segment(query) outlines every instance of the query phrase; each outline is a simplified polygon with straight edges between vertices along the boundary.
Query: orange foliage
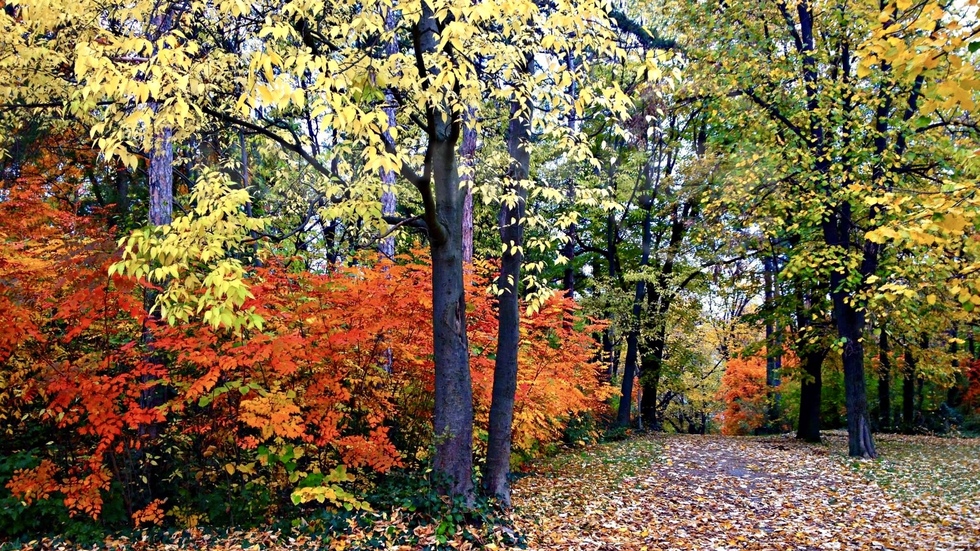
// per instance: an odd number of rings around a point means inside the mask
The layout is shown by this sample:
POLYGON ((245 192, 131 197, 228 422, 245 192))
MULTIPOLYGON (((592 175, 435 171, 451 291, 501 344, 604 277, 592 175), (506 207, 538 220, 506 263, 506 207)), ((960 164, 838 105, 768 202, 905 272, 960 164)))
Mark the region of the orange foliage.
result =
MULTIPOLYGON (((222 481, 254 482, 281 495, 308 477, 343 467, 359 473, 382 473, 423 457, 430 443, 433 384, 430 268, 423 254, 351 267, 337 267, 325 274, 296 272, 285 259, 270 259, 248 275, 254 297, 245 303, 265 320, 261 330, 234 334, 197 321, 169 327, 146 314, 143 297, 144 283, 106 273, 118 255, 108 220, 97 212, 80 213, 79 200, 89 183, 82 167, 96 165, 94 156, 65 132, 20 167, 20 177, 0 188, 0 415, 0 425, 12 451, 31 451, 36 466, 15 472, 6 487, 26 502, 60 499, 71 512, 98 517, 112 482, 123 485, 127 509, 134 524, 160 523, 164 511, 160 488, 177 481, 189 494, 222 481), (44 441, 29 440, 43 426, 44 441), (65 147, 74 147, 70 163, 64 156, 65 147)), ((535 314, 522 320, 519 379, 514 426, 515 449, 527 453, 560 436, 567 417, 600 405, 610 392, 598 377, 590 322, 576 314, 574 301, 556 295, 535 314)), ((468 277, 467 298, 477 423, 485 426, 490 404, 497 325, 495 302, 485 291, 496 269, 483 263, 468 277)))
POLYGON ((971 412, 980 412, 980 360, 971 360, 966 362, 965 370, 968 386, 963 398, 963 403, 971 412))
MULTIPOLYGON (((725 403, 726 408, 721 415, 722 424, 721 431, 727 435, 741 435, 750 434, 764 424, 769 390, 766 384, 766 352, 764 348, 755 355, 745 356, 737 354, 727 361, 718 397, 725 403)), ((798 362, 795 355, 787 354, 783 356, 781 365, 784 370, 792 369, 798 362)))
MULTIPOLYGON (((607 385, 601 384, 598 375, 601 366, 594 362, 596 343, 592 336, 597 328, 593 321, 584 319, 576 314, 577 304, 571 299, 556 293, 536 314, 521 319, 521 344, 518 361, 518 383, 515 400, 513 449, 520 452, 531 452, 539 445, 559 439, 569 416, 589 410, 596 410, 615 391, 607 385)), ((478 266, 483 274, 478 287, 471 286, 467 299, 472 308, 468 315, 471 348, 475 350, 471 356, 477 421, 479 426, 486 426, 490 408, 497 329, 497 320, 492 301, 482 289, 490 274, 489 266, 478 266)))
MULTIPOLYGON (((253 298, 246 305, 264 318, 263 330, 232 334, 198 322, 166 327, 146 315, 136 282, 105 275, 115 253, 112 241, 96 238, 99 220, 69 214, 35 186, 13 187, 0 211, 0 314, 9 330, 0 341, 0 410, 7 433, 25 433, 30 423, 48 423, 66 453, 42 455, 38 467, 18 471, 6 487, 26 501, 57 497, 72 511, 97 517, 112 479, 132 486, 127 505, 136 524, 160 522, 162 502, 149 500, 148 482, 124 471, 132 464, 161 481, 174 473, 155 471, 145 450, 181 450, 188 464, 175 457, 169 469, 191 469, 186 478, 205 485, 233 475, 278 490, 293 488, 305 476, 343 465, 354 471, 383 473, 419 455, 431 442, 429 422, 433 385, 430 273, 424 257, 337 269, 327 274, 297 273, 273 258, 249 276, 253 298)), ((559 437, 567 415, 596 406, 608 395, 592 362, 594 344, 588 324, 575 314, 572 301, 557 296, 523 323, 514 448, 527 451, 559 437)), ((486 293, 490 268, 484 265, 468 287, 474 392, 479 422, 486 422, 491 391, 496 328, 494 301, 486 293)))

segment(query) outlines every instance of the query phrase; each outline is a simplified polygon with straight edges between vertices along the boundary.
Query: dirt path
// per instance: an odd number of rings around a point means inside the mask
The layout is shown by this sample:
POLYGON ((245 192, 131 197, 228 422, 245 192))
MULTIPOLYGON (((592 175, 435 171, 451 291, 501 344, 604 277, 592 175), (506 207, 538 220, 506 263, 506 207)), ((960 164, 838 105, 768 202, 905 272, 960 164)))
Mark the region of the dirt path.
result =
POLYGON ((951 506, 946 510, 921 510, 892 498, 824 447, 799 445, 790 439, 741 439, 726 437, 679 436, 624 443, 574 457, 553 466, 553 470, 518 482, 514 497, 534 549, 790 550, 845 549, 935 549, 980 550, 980 510, 951 506))

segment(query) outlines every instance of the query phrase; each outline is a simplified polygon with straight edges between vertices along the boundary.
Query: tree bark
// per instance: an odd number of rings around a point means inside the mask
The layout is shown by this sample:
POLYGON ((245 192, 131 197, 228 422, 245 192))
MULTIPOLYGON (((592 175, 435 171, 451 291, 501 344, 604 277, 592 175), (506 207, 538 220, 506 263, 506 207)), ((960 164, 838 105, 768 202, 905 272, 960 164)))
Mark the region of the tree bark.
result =
MULTIPOLYGON (((381 203, 383 216, 395 216, 397 209, 397 198, 395 192, 397 177, 395 170, 386 170, 382 168, 380 172, 382 187, 381 203)), ((393 93, 389 90, 385 90, 385 106, 383 110, 386 116, 388 127, 383 134, 386 142, 393 143, 392 135, 389 129, 397 127, 396 108, 397 103, 393 93)), ((380 253, 389 258, 394 258, 395 252, 395 238, 393 234, 381 240, 378 247, 380 253)), ((385 15, 385 30, 389 32, 395 29, 397 22, 397 15, 395 9, 389 9, 385 15)), ((385 46, 385 54, 390 57, 398 53, 399 48, 396 40, 392 39, 385 46)))
POLYGON ((477 134, 474 124, 475 115, 472 111, 467 113, 463 128, 462 141, 460 149, 461 162, 465 169, 461 178, 465 194, 464 201, 462 226, 463 238, 463 259, 465 263, 473 262, 474 246, 474 228, 473 195, 472 190, 475 178, 475 155, 477 144, 477 134))
POLYGON ((914 425, 914 408, 915 386, 916 364, 914 357, 910 349, 906 348, 904 356, 905 361, 902 390, 903 397, 902 412, 902 428, 904 432, 912 432, 914 425))
POLYGON ((435 366, 435 392, 434 423, 436 450, 434 464, 434 471, 447 479, 447 493, 471 500, 473 491, 472 472, 472 450, 473 408, 463 275, 461 228, 463 194, 460 189, 455 159, 455 144, 448 141, 430 143, 435 193, 437 199, 435 210, 438 223, 446 228, 443 238, 430 238, 432 265, 434 360, 435 366))
POLYGON ((822 383, 822 364, 828 352, 827 349, 818 349, 804 353, 803 366, 805 377, 802 382, 801 391, 798 426, 796 438, 809 442, 820 442, 820 414, 822 383))
MULTIPOLYGON (((656 324, 656 328, 649 342, 649 348, 643 356, 645 365, 642 370, 640 380, 642 388, 640 409, 643 425, 652 430, 660 430, 661 424, 658 418, 658 401, 659 383, 666 351, 666 319, 673 301, 675 291, 668 289, 673 275, 679 248, 687 231, 689 221, 696 216, 699 208, 697 199, 691 199, 682 206, 675 208, 672 219, 666 257, 657 277, 657 284, 647 286, 646 295, 648 315, 656 324)), ((649 257, 650 244, 645 242, 644 250, 649 257)), ((650 264, 648 259, 643 265, 650 264)), ((650 229, 644 228, 645 234, 650 229)))
MULTIPOLYGON (((627 350, 621 388, 621 396, 617 416, 617 427, 628 427, 631 423, 631 414, 634 380, 636 376, 639 343, 640 325, 640 319, 642 311, 642 302, 646 293, 646 285, 644 280, 640 279, 635 283, 635 291, 630 320, 631 326, 626 338, 627 350)), ((652 246, 651 223, 651 211, 647 208, 643 223, 642 236, 642 251, 640 265, 641 269, 648 265, 652 246)))
MULTIPOLYGON (((876 458, 876 452, 872 441, 868 417, 867 396, 863 360, 863 345, 861 341, 865 321, 863 312, 857 310, 843 291, 836 291, 832 294, 839 335, 845 339, 842 354, 845 388, 845 402, 848 420, 849 456, 876 458)), ((831 288, 839 290, 842 284, 843 275, 835 272, 831 279, 831 288)))
MULTIPOLYGON (((506 199, 501 202, 498 228, 504 249, 498 286, 498 338, 490 412, 486 472, 483 483, 485 493, 496 498, 505 508, 511 505, 509 482, 512 430, 515 396, 517 384, 520 315, 519 292, 523 255, 524 216, 527 194, 526 182, 529 176, 530 164, 529 140, 532 109, 529 97, 520 102, 515 98, 511 103, 511 116, 508 131, 508 149, 510 164, 506 180, 508 195, 517 196, 515 201, 506 199)), ((526 57, 522 73, 529 75, 533 72, 533 56, 526 57)))
POLYGON ((768 399, 766 410, 766 424, 764 428, 765 432, 777 432, 779 419, 781 415, 780 407, 781 397, 778 388, 780 383, 779 374, 781 367, 780 342, 779 329, 774 320, 775 316, 775 304, 777 299, 776 286, 776 275, 778 271, 777 261, 774 255, 764 258, 764 288, 765 301, 770 313, 766 318, 765 330, 767 351, 766 358, 766 380, 768 399))
POLYGON ((880 329, 881 333, 879 339, 879 371, 878 376, 879 419, 880 429, 885 430, 890 429, 892 424, 891 415, 891 368, 889 352, 889 347, 886 329, 884 323, 880 329))
POLYGON ((173 158, 172 131, 170 127, 165 126, 155 132, 149 154, 150 159, 149 174, 149 215, 148 219, 151 226, 169 225, 172 221, 173 201, 173 158))
MULTIPOLYGON (((432 258, 433 330, 435 377, 435 399, 433 420, 435 444, 434 471, 443 492, 461 498, 468 504, 473 504, 472 460, 473 404, 467 333, 462 253, 462 218, 464 193, 460 186, 457 162, 457 146, 461 132, 461 114, 431 103, 424 106, 428 123, 426 157, 431 178, 414 178, 414 184, 422 196, 432 258)), ((424 66, 425 55, 433 55, 437 50, 440 24, 428 3, 422 3, 419 21, 411 28, 420 73, 436 74, 431 68, 424 66)))

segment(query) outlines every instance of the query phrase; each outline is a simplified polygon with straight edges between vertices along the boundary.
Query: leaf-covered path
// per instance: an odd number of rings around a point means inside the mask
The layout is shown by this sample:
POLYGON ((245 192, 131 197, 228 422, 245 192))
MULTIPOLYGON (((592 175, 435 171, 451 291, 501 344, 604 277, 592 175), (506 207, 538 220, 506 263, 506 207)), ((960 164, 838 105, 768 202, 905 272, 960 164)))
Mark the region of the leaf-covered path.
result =
POLYGON ((514 494, 520 521, 536 549, 720 550, 725 549, 779 550, 856 549, 980 549, 980 444, 976 440, 882 437, 882 461, 853 461, 843 457, 843 436, 831 434, 825 446, 802 445, 789 438, 739 438, 711 436, 652 437, 605 446, 555 460, 539 474, 520 481, 514 494))

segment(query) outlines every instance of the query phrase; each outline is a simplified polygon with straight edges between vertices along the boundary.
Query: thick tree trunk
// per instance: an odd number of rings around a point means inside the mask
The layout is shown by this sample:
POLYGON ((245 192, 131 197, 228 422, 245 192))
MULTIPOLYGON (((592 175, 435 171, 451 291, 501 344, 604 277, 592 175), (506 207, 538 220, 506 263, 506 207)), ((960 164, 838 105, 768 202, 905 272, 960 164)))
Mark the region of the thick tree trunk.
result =
POLYGON ((864 314, 856 309, 844 291, 839 290, 843 284, 843 275, 836 272, 831 277, 831 289, 839 289, 832 294, 838 333, 845 341, 842 352, 845 389, 845 400, 848 424, 849 456, 876 458, 868 415, 867 397, 863 359, 863 345, 861 339, 865 323, 864 314))
POLYGON ((446 478, 448 493, 470 499, 473 491, 472 474, 472 451, 473 407, 468 342, 466 330, 466 311, 463 278, 461 227, 463 195, 459 187, 454 144, 447 142, 430 143, 434 185, 437 201, 435 209, 438 223, 445 228, 443 239, 430 239, 432 263, 434 360, 435 366, 435 395, 434 422, 436 450, 434 464, 435 472, 446 478))
MULTIPOLYGON (((824 243, 829 247, 838 247, 848 252, 853 246, 851 204, 836 197, 836 187, 830 176, 831 161, 827 146, 825 120, 819 116, 819 94, 817 61, 815 55, 814 15, 811 3, 799 3, 797 7, 800 40, 797 47, 802 55, 802 78, 807 99, 807 109, 810 114, 808 144, 815 160, 813 169, 819 178, 820 191, 824 194, 826 210, 822 224, 824 243)), ((849 456, 876 457, 868 419, 867 396, 864 373, 862 335, 865 325, 865 316, 846 287, 848 276, 853 275, 843 268, 831 272, 830 288, 838 334, 844 341, 842 353, 845 388, 845 398, 848 422, 849 456)), ((865 277, 876 272, 878 261, 878 248, 872 243, 859 239, 864 243, 859 275, 865 277)))
POLYGON ((822 384, 822 365, 827 353, 826 348, 807 352, 803 359, 803 366, 805 377, 801 386, 798 427, 796 437, 807 442, 820 442, 820 415, 822 384))
MULTIPOLYGON (((432 259, 433 342, 434 347, 435 387, 433 424, 435 441, 434 474, 444 493, 460 497, 469 504, 473 503, 474 491, 472 476, 473 401, 466 322, 466 310, 463 275, 462 216, 465 195, 460 185, 457 161, 457 147, 461 132, 461 114, 436 103, 424 105, 428 124, 426 151, 427 172, 432 179, 412 175, 412 182, 421 194, 432 259)), ((435 75, 436 71, 424 65, 425 55, 432 55, 437 51, 440 22, 429 4, 422 3, 418 22, 412 26, 412 42, 420 54, 417 58, 420 72, 435 75)))
MULTIPOLYGON (((498 338, 490 412, 486 472, 483 483, 485 493, 498 499, 504 507, 511 505, 509 483, 512 429, 515 395, 517 384, 520 312, 519 299, 519 284, 521 279, 524 216, 527 193, 525 185, 530 172, 530 155, 529 150, 531 103, 515 101, 511 104, 511 116, 508 132, 508 151, 511 159, 507 177, 508 193, 516 196, 516 201, 504 200, 501 204, 499 216, 499 231, 504 250, 501 261, 500 277, 497 284, 501 293, 498 299, 498 338)), ((524 72, 529 75, 533 70, 533 59, 529 55, 525 62, 524 72)))

